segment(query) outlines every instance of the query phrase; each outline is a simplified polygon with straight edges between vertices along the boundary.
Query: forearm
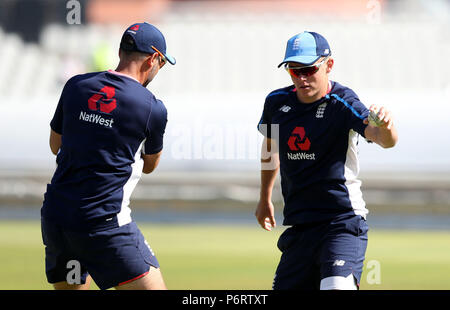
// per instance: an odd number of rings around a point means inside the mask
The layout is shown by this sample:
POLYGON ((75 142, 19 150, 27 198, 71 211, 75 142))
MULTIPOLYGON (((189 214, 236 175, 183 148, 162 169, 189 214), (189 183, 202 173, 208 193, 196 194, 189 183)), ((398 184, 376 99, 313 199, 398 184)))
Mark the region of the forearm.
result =
POLYGON ((398 140, 398 137, 397 132, 394 126, 393 125, 391 129, 382 128, 378 128, 379 143, 382 147, 387 148, 389 148, 394 147, 398 140))
POLYGON ((276 178, 279 168, 279 156, 277 144, 275 140, 269 138, 265 138, 262 145, 261 152, 261 181, 260 196, 260 200, 268 202, 271 201, 272 191, 276 178))
POLYGON ((366 130, 366 138, 376 143, 384 148, 390 148, 395 146, 398 140, 398 135, 395 127, 392 125, 389 129, 385 127, 373 127, 369 125, 366 130))
POLYGON ((277 168, 273 170, 266 170, 262 169, 261 172, 261 179, 260 196, 260 200, 263 201, 271 201, 272 196, 272 192, 279 168, 277 168))
POLYGON ((274 207, 271 201, 273 188, 278 172, 280 166, 278 148, 276 140, 272 139, 266 137, 263 142, 261 150, 261 175, 260 198, 255 213, 257 219, 262 228, 269 231, 276 226, 276 221, 274 215, 274 207))

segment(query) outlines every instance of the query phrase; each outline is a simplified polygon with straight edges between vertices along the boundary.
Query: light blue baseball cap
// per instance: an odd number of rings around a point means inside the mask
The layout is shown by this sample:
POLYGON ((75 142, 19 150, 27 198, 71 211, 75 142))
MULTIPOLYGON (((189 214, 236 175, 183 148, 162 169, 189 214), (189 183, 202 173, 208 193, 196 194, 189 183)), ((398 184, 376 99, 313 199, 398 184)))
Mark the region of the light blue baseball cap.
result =
POLYGON ((290 62, 295 62, 300 63, 306 65, 310 65, 317 61, 321 57, 325 57, 331 55, 331 51, 328 43, 326 39, 321 35, 317 33, 305 31, 294 36, 288 40, 284 60, 277 66, 279 67, 284 64, 290 62))

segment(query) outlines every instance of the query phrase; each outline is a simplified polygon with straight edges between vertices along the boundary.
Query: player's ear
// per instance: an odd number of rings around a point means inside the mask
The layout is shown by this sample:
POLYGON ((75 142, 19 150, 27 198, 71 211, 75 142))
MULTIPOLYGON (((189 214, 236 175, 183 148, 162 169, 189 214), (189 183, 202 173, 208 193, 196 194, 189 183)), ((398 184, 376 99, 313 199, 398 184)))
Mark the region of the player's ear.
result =
POLYGON ((150 54, 152 55, 148 58, 149 64, 149 66, 152 66, 157 65, 159 68, 159 58, 158 60, 159 56, 158 53, 154 52, 156 53, 150 54))
POLYGON ((154 66, 156 65, 155 62, 156 60, 154 59, 158 58, 158 53, 154 53, 150 55, 148 55, 146 56, 144 61, 142 65, 143 67, 143 71, 146 71, 150 69, 154 66))
POLYGON ((334 63, 334 59, 330 57, 327 61, 326 66, 326 73, 330 73, 333 67, 334 63))

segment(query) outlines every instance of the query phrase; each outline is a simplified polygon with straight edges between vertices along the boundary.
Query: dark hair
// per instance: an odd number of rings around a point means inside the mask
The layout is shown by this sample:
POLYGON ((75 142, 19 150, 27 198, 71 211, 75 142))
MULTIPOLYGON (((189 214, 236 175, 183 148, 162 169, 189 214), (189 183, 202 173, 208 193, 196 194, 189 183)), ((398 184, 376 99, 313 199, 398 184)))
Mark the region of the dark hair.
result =
POLYGON ((120 47, 123 51, 132 52, 136 52, 137 50, 136 44, 134 39, 131 35, 127 34, 125 34, 122 38, 120 45, 120 47))
POLYGON ((120 45, 120 50, 128 57, 135 56, 139 57, 151 55, 151 54, 141 52, 137 50, 136 44, 134 39, 131 35, 127 34, 125 34, 122 38, 120 45))

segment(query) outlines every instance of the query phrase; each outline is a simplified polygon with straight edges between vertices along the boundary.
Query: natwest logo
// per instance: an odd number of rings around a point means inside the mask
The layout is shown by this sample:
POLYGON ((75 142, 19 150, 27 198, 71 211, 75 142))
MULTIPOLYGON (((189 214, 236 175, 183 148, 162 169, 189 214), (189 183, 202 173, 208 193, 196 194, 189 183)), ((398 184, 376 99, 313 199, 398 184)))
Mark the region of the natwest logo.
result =
POLYGON ((292 132, 290 137, 288 141, 288 145, 291 151, 308 151, 310 148, 311 144, 310 140, 306 137, 306 135, 304 127, 296 127, 292 132))
POLYGON ((131 30, 138 31, 139 29, 139 25, 134 25, 134 26, 129 29, 131 30))
POLYGON ((109 114, 117 107, 117 103, 115 98, 113 98, 115 94, 115 88, 110 86, 104 86, 99 92, 90 97, 88 101, 88 105, 89 109, 94 111, 98 111, 109 114))

